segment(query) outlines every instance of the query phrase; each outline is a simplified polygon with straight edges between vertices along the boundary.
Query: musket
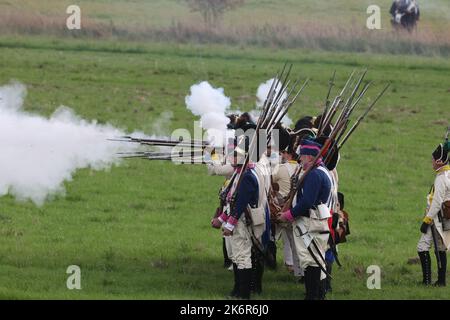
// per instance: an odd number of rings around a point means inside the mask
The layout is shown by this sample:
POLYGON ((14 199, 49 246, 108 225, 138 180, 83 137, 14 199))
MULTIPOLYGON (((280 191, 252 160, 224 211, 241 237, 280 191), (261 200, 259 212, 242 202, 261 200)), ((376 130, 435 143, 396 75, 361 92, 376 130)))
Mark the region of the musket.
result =
POLYGON ((447 131, 445 137, 445 144, 446 144, 448 148, 450 148, 449 143, 449 142, 450 126, 450 124, 447 128, 447 131))
POLYGON ((355 73, 355 69, 350 75, 346 83, 341 91, 338 96, 336 96, 333 102, 326 115, 324 115, 324 119, 321 127, 318 132, 318 136, 322 135, 324 130, 331 122, 339 106, 342 102, 342 98, 347 90, 353 77, 355 73))
MULTIPOLYGON (((372 82, 366 83, 362 90, 359 94, 357 98, 348 109, 345 115, 343 120, 344 122, 343 128, 334 140, 332 146, 331 144, 330 150, 331 150, 335 149, 337 145, 338 147, 339 142, 345 133, 347 129, 347 127, 350 122, 350 117, 352 113, 361 100, 364 96, 370 86, 372 82)), ((329 153, 324 161, 325 164, 329 164, 328 163, 332 154, 333 153, 329 153)))
MULTIPOLYGON (((284 108, 285 109, 280 108, 278 113, 275 118, 272 124, 269 128, 268 131, 269 135, 270 135, 272 131, 281 121, 287 113, 290 108, 295 102, 297 99, 309 82, 309 78, 307 79, 306 79, 302 86, 297 92, 296 94, 290 101, 286 100, 286 104, 284 108)), ((289 98, 295 88, 299 85, 300 79, 298 79, 294 85, 291 91, 288 96, 289 98)))
POLYGON ((298 176, 301 172, 299 169, 297 173, 293 173, 297 175, 297 177, 293 179, 297 179, 296 185, 291 189, 287 199, 280 213, 287 211, 292 207, 292 203, 297 191, 303 183, 304 180, 309 173, 313 169, 317 166, 317 162, 320 157, 324 157, 327 153, 331 144, 333 139, 335 138, 339 131, 342 127, 342 123, 336 125, 329 138, 325 142, 320 151, 314 158, 312 162, 311 161, 312 165, 305 170, 302 176, 298 180, 298 176))
POLYGON ((338 149, 340 150, 350 136, 364 119, 378 101, 384 94, 391 84, 389 82, 369 106, 363 114, 358 118, 356 122, 349 131, 343 139, 343 141, 339 144, 338 149))
POLYGON ((286 99, 280 107, 274 117, 269 123, 269 127, 267 129, 267 146, 269 146, 272 138, 272 132, 281 122, 283 118, 287 113, 290 108, 295 102, 306 86, 309 82, 309 79, 306 79, 302 86, 297 92, 293 98, 289 100, 289 98, 293 92, 297 87, 300 81, 300 77, 291 89, 286 99))
POLYGON ((274 95, 276 95, 274 100, 270 102, 270 109, 268 112, 268 116, 265 120, 265 121, 262 125, 262 127, 267 127, 268 125, 267 121, 270 121, 273 117, 274 114, 277 110, 278 104, 279 106, 279 101, 285 92, 288 84, 291 82, 287 80, 292 68, 292 64, 291 64, 288 70, 287 74, 284 78, 284 80, 280 79, 274 89, 274 95), (282 84, 279 90, 277 90, 278 84, 282 84))
MULTIPOLYGON (((297 86, 298 82, 297 80, 296 82, 292 88, 291 88, 290 92, 286 94, 286 96, 281 103, 280 105, 279 102, 274 103, 275 107, 274 111, 269 117, 268 122, 266 127, 270 130, 270 128, 276 126, 276 121, 278 117, 281 112, 285 107, 292 93, 293 89, 297 86)), ((285 93, 287 88, 287 87, 283 89, 285 93)), ((290 84, 290 80, 289 79, 288 84, 289 85, 290 84)))
POLYGON ((430 226, 432 235, 435 252, 436 258, 437 258, 438 268, 440 269, 442 268, 442 264, 439 253, 438 246, 438 240, 437 238, 438 236, 436 227, 433 222, 430 226))
POLYGON ((163 139, 154 139, 140 138, 136 138, 129 136, 123 136, 123 137, 112 139, 106 139, 109 141, 125 142, 138 143, 145 145, 169 146, 182 145, 210 146, 210 142, 206 141, 190 139, 191 140, 185 140, 181 139, 177 140, 163 139))
POLYGON ((342 119, 346 117, 348 118, 350 115, 350 111, 354 97, 355 97, 360 86, 367 72, 366 68, 359 79, 356 84, 352 92, 344 105, 341 113, 335 123, 339 123, 342 119))
POLYGON ((318 128, 318 130, 321 130, 325 115, 326 115, 328 108, 330 104, 330 100, 329 100, 332 89, 334 85, 336 70, 334 70, 333 74, 329 81, 329 86, 327 95, 324 107, 318 128))
MULTIPOLYGON (((237 179, 236 183, 236 187, 233 196, 232 194, 231 205, 232 209, 233 209, 239 188, 241 182, 250 160, 250 158, 253 154, 256 148, 255 144, 256 144, 258 140, 257 137, 259 133, 259 130, 264 129, 267 122, 270 117, 268 117, 270 109, 276 110, 276 105, 274 105, 274 97, 278 87, 279 80, 274 80, 272 84, 271 88, 265 101, 263 110, 257 122, 257 126, 254 134, 249 145, 249 149, 245 157, 243 165, 241 167, 241 171, 237 175, 235 179, 237 179)), ((286 62, 279 77, 277 74, 277 78, 283 79, 283 74, 285 70, 287 64, 286 62)), ((283 86, 278 93, 278 97, 283 92, 283 86)))
POLYGON ((332 278, 331 274, 327 271, 319 260, 314 253, 311 247, 311 244, 316 250, 316 251, 319 255, 323 263, 323 264, 327 265, 325 259, 320 250, 315 240, 312 236, 313 235, 309 234, 307 230, 302 230, 301 227, 305 228, 304 227, 304 226, 299 227, 298 225, 295 226, 299 233, 299 235, 302 239, 306 248, 315 262, 319 267, 321 271, 325 273, 328 278, 332 279, 332 278))

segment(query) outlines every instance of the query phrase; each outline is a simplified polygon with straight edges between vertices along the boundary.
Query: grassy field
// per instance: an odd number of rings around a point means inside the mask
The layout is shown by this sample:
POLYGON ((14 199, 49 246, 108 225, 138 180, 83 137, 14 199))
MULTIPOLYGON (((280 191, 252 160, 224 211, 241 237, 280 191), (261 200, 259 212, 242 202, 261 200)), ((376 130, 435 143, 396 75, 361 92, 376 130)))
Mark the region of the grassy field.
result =
POLYGON ((82 12, 82 30, 74 32, 68 32, 64 25, 67 18, 66 8, 74 2, 70 0, 45 0, 41 1, 25 0, 0 0, 0 34, 28 34, 53 35, 71 37, 111 38, 143 40, 157 40, 181 42, 213 43, 225 43, 290 48, 307 48, 340 51, 349 51, 391 53, 417 53, 425 55, 439 55, 450 56, 450 9, 446 0, 436 0, 432 2, 420 2, 421 16, 418 29, 412 34, 394 32, 391 27, 389 10, 392 0, 345 0, 341 1, 291 0, 246 0, 243 6, 228 12, 210 28, 206 28, 200 13, 191 11, 184 0, 134 0, 93 1, 81 0, 77 2, 82 12), (381 10, 381 30, 371 31, 366 29, 367 8, 375 3, 381 10))
MULTIPOLYGON (((369 68, 368 79, 374 80, 378 89, 389 80, 392 88, 344 149, 340 170, 340 188, 345 193, 352 233, 348 242, 339 248, 344 267, 335 270, 334 290, 328 299, 443 299, 449 297, 450 288, 422 288, 420 265, 407 263, 408 259, 415 256, 421 218, 425 205, 425 196, 434 177, 430 164, 430 153, 441 138, 450 116, 450 84, 448 80, 450 62, 442 58, 316 52, 304 50, 280 50, 245 47, 180 45, 83 40, 66 40, 34 37, 24 38, 0 37, 0 85, 15 79, 28 85, 27 111, 49 116, 62 103, 84 118, 107 122, 130 131, 138 129, 151 133, 155 120, 166 110, 174 113, 168 132, 179 127, 192 128, 194 118, 184 105, 184 98, 192 84, 204 80, 224 89, 235 107, 245 110, 253 109, 257 86, 268 79, 286 61, 294 62, 295 72, 311 79, 311 84, 289 114, 293 118, 318 113, 325 97, 329 76, 336 69, 340 86, 353 69, 369 68), (366 289, 366 267, 378 264, 382 270, 382 290, 366 289)), ((203 166, 177 166, 167 163, 128 161, 108 172, 79 171, 71 182, 66 183, 67 194, 38 208, 29 203, 18 203, 10 197, 0 198, 0 298, 9 299, 35 298, 90 299, 223 299, 230 289, 232 274, 222 268, 220 233, 208 226, 217 203, 217 191, 222 182, 221 177, 208 177, 203 166), (82 290, 72 292, 66 288, 66 267, 79 264, 82 271, 82 290)), ((270 271, 265 274, 263 299, 303 299, 304 287, 295 283, 281 267, 278 272, 270 271)))

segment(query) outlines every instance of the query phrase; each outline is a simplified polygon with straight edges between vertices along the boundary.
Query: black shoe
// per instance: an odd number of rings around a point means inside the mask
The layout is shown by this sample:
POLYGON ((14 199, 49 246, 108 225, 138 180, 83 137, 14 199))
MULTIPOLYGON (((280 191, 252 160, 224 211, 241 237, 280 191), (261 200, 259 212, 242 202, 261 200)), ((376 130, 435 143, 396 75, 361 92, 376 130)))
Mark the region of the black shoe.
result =
POLYGON ((441 264, 441 268, 438 267, 438 279, 435 283, 434 286, 445 287, 446 285, 446 278, 447 260, 447 256, 445 251, 439 251, 439 256, 441 264))
POLYGON ((422 267, 423 279, 422 284, 425 285, 431 285, 431 261, 429 251, 424 251, 422 252, 418 252, 422 267))

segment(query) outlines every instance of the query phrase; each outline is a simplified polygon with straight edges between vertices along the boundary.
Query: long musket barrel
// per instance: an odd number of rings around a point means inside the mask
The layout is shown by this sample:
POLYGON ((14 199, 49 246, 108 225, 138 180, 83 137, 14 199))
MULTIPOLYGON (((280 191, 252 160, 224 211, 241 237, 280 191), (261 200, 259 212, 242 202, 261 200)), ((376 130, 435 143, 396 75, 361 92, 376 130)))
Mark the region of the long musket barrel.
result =
POLYGON ((322 113, 322 116, 319 123, 318 130, 321 130, 323 122, 324 122, 324 118, 328 110, 328 108, 330 105, 330 100, 329 100, 334 83, 336 74, 336 70, 334 70, 333 74, 329 81, 329 87, 325 103, 324 109, 322 113))
POLYGON ((355 69, 350 75, 339 95, 335 98, 331 106, 324 117, 324 120, 321 127, 318 132, 318 136, 322 135, 325 129, 331 122, 339 106, 342 102, 342 98, 347 90, 355 73, 355 69))
MULTIPOLYGON (((277 108, 282 108, 284 104, 278 105, 279 99, 282 95, 286 89, 286 88, 283 84, 279 91, 276 90, 279 82, 278 80, 276 86, 274 81, 271 88, 265 101, 263 110, 260 117, 259 117, 255 133, 252 138, 249 147, 249 151, 246 155, 241 171, 237 177, 236 188, 234 193, 232 197, 232 206, 234 205, 240 183, 242 182, 243 175, 249 163, 250 159, 256 149, 255 142, 260 129, 271 129, 266 126, 270 124, 272 118, 276 112, 277 108), (274 99, 275 93, 278 93, 277 98, 274 99)), ((286 65, 285 64, 283 71, 280 75, 279 79, 283 79, 283 73, 285 69, 286 65)), ((288 75, 290 72, 291 68, 289 68, 288 75)), ((268 138, 270 139, 270 135, 268 138)))
MULTIPOLYGON (((343 124, 337 124, 335 128, 321 149, 317 156, 313 159, 312 164, 308 169, 306 169, 301 177, 297 182, 295 188, 292 188, 284 205, 280 213, 287 211, 292 207, 292 203, 295 196, 299 187, 302 185, 304 180, 308 174, 312 169, 316 167, 317 162, 320 157, 324 157, 328 151, 332 141, 335 137, 341 128, 339 127, 343 124)), ((300 174, 301 170, 298 170, 297 174, 300 174)))
POLYGON ((348 132, 338 147, 338 149, 341 149, 342 147, 351 135, 372 109, 378 101, 384 94, 386 92, 390 85, 390 83, 388 83, 375 99, 369 106, 364 113, 360 116, 356 122, 348 132))

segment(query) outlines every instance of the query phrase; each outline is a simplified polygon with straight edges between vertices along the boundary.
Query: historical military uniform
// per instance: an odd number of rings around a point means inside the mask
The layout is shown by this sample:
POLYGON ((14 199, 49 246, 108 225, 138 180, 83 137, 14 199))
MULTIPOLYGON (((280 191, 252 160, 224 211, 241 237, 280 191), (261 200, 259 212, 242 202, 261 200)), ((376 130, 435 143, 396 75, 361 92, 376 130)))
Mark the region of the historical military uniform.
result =
MULTIPOLYGON (((293 230, 293 224, 284 222, 277 224, 277 238, 281 236, 283 243, 283 254, 285 265, 291 268, 296 277, 301 277, 305 275, 300 265, 296 251, 293 230)), ((279 196, 278 203, 281 207, 288 196, 291 188, 291 179, 298 165, 297 160, 290 160, 279 165, 274 171, 272 178, 272 183, 278 185, 279 189, 277 193, 279 196)))
POLYGON ((447 204, 450 205, 450 171, 448 149, 446 145, 440 144, 437 149, 433 152, 433 157, 435 161, 440 160, 443 165, 436 169, 436 177, 433 185, 427 199, 427 207, 426 212, 421 229, 422 234, 417 247, 418 253, 421 261, 423 274, 423 283, 427 285, 431 284, 431 264, 429 251, 433 242, 433 231, 437 244, 436 253, 439 257, 442 266, 438 270, 438 280, 435 284, 441 286, 445 286, 446 282, 446 271, 447 261, 446 252, 450 247, 450 216, 446 216, 443 205, 447 204))
POLYGON ((264 156, 257 164, 249 164, 246 171, 242 173, 242 180, 240 184, 237 188, 235 203, 229 216, 220 218, 225 222, 223 228, 233 232, 230 238, 232 251, 232 257, 235 279, 235 284, 232 292, 232 296, 245 299, 250 299, 250 287, 252 279, 252 273, 257 272, 256 286, 261 286, 262 276, 262 270, 253 270, 252 255, 252 249, 255 245, 262 251, 264 250, 263 237, 267 226, 268 214, 267 195, 270 188, 270 165, 264 156))
MULTIPOLYGON (((330 216, 329 210, 332 200, 332 179, 329 172, 324 165, 320 157, 318 163, 314 164, 313 168, 304 179, 303 184, 299 189, 291 210, 283 213, 284 218, 294 223, 295 244, 298 256, 301 266, 305 271, 305 277, 306 299, 311 300, 317 300, 323 298, 321 295, 321 279, 325 279, 326 275, 323 271, 326 267, 324 259, 328 244, 329 230, 328 219, 330 216), (305 243, 308 235, 314 239, 311 243, 305 243)), ((321 145, 313 141, 305 140, 301 143, 300 150, 300 154, 305 155, 316 156, 320 151, 321 145)))
MULTIPOLYGON (((225 176, 226 179, 220 190, 220 194, 226 192, 231 177, 234 172, 234 168, 228 163, 224 164, 219 160, 217 154, 212 157, 213 161, 207 164, 208 175, 212 175, 225 176)), ((224 260, 224 267, 228 268, 232 265, 231 256, 232 254, 231 249, 231 245, 229 239, 229 237, 223 236, 222 245, 222 249, 224 260)), ((226 199, 220 199, 220 204, 216 211, 214 218, 220 218, 226 211, 227 203, 226 199)))

